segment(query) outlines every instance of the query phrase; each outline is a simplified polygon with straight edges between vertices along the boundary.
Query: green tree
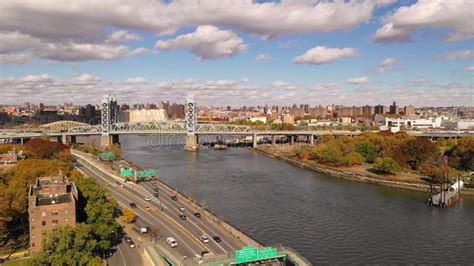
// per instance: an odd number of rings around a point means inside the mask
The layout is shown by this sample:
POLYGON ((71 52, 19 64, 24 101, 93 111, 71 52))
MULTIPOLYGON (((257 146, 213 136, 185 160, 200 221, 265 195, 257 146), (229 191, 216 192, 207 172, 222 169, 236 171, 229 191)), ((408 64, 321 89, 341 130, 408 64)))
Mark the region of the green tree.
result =
POLYGON ((470 136, 466 137, 460 139, 455 146, 450 149, 446 154, 448 156, 449 164, 457 169, 469 171, 474 171, 474 137, 470 136))
POLYGON ((375 169, 382 172, 390 174, 396 174, 396 173, 401 171, 401 168, 393 158, 389 157, 381 157, 377 158, 376 158, 373 167, 374 165, 374 169, 375 169))
POLYGON ((413 138, 403 142, 400 148, 402 152, 406 158, 406 162, 413 168, 411 169, 417 169, 419 165, 428 159, 433 158, 436 154, 436 145, 428 139, 424 138, 413 138))
POLYGON ((123 220, 127 223, 131 223, 135 220, 136 216, 135 211, 129 208, 125 207, 123 208, 122 209, 122 216, 121 216, 123 220))
POLYGON ((43 243, 41 251, 36 254, 33 259, 33 265, 102 265, 101 252, 94 234, 94 230, 92 225, 84 224, 78 224, 73 228, 68 226, 66 227, 61 227, 56 230, 49 233, 43 243))
POLYGON ((364 157, 365 161, 369 163, 373 163, 377 155, 377 151, 376 147, 372 142, 368 141, 364 141, 360 142, 355 145, 356 149, 356 151, 364 157))

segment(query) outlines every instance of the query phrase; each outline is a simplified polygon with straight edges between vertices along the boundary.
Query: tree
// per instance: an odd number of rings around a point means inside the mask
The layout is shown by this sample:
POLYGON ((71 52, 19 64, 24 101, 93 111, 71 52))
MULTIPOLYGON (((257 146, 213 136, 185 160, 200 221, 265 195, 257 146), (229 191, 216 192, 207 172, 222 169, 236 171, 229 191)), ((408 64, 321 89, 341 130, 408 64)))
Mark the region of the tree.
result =
POLYGON ((424 138, 413 138, 403 142, 400 148, 406 158, 406 162, 413 168, 411 169, 417 169, 420 164, 429 158, 433 158, 436 154, 436 145, 428 139, 424 138))
POLYGON ((40 159, 53 159, 58 158, 59 153, 64 152, 69 152, 69 148, 68 146, 58 142, 52 142, 47 140, 41 139, 30 139, 25 145, 25 149, 33 153, 34 157, 40 159))
POLYGON ((449 164, 457 169, 469 171, 474 171, 474 137, 470 136, 466 137, 460 139, 455 146, 445 153, 448 156, 449 164))
POLYGON ((135 211, 129 208, 125 207, 123 208, 122 209, 122 219, 127 223, 131 223, 135 220, 136 216, 135 211))
POLYGON ((56 230, 49 233, 44 240, 42 248, 33 258, 33 265, 95 265, 99 266, 102 262, 101 257, 101 251, 99 248, 92 225, 84 224, 78 224, 73 228, 68 226, 59 228, 56 230))
POLYGON ((369 163, 373 163, 377 154, 377 150, 375 146, 372 142, 368 141, 363 141, 356 144, 356 151, 364 157, 365 161, 369 163))
POLYGON ((381 157, 377 158, 376 157, 374 164, 374 169, 389 174, 396 174, 396 173, 401 171, 401 168, 393 158, 389 157, 381 157))

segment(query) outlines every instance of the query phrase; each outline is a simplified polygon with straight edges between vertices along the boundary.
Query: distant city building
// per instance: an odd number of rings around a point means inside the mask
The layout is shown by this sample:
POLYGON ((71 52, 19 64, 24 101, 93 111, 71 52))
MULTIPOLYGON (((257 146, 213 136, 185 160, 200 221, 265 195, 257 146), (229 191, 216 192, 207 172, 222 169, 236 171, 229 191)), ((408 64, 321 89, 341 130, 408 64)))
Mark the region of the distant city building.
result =
POLYGON ((289 114, 295 117, 303 117, 305 114, 304 108, 292 108, 290 109, 289 110, 289 114))
POLYGON ((12 150, 4 154, 0 154, 0 164, 14 164, 18 162, 18 155, 15 149, 12 150))
POLYGON ((395 115, 399 114, 399 107, 397 106, 395 100, 392 105, 390 107, 390 114, 395 115))
POLYGON ((139 122, 160 121, 164 121, 168 120, 166 112, 164 109, 142 109, 140 110, 127 110, 119 113, 119 121, 122 122, 139 122))
POLYGON ((311 108, 309 108, 308 113, 311 117, 318 118, 323 118, 327 116, 328 114, 327 109, 321 106, 317 107, 311 108))
POLYGON ((387 113, 387 107, 379 104, 380 105, 375 106, 375 111, 374 109, 375 114, 379 114, 383 115, 387 113))
POLYGON ((162 101, 161 106, 166 112, 169 118, 175 119, 180 118, 184 118, 185 110, 185 106, 182 104, 173 103, 171 104, 168 102, 165 103, 163 102, 162 101))
POLYGON ((365 116, 373 116, 375 113, 375 108, 369 105, 367 105, 362 107, 362 114, 365 116))
POLYGON ((474 120, 443 120, 442 122, 442 126, 447 129, 454 130, 474 130, 474 120))
POLYGON ((412 105, 407 105, 409 106, 405 106, 404 109, 404 114, 405 116, 409 116, 415 114, 416 110, 414 106, 412 105))
POLYGON ((385 125, 381 129, 389 130, 393 132, 399 132, 403 127, 406 129, 428 129, 432 128, 434 129, 442 127, 442 121, 449 118, 443 117, 432 117, 434 118, 420 119, 412 119, 390 118, 385 118, 385 125))
POLYGON ((68 225, 73 227, 76 223, 76 213, 78 194, 77 188, 74 183, 68 181, 67 177, 60 172, 58 176, 46 177, 41 177, 37 178, 36 183, 30 186, 28 196, 29 207, 28 210, 29 214, 30 238, 30 252, 38 252, 41 248, 42 242, 47 233, 61 226, 68 225))
POLYGON ((286 114, 282 115, 282 123, 287 124, 294 124, 295 122, 294 116, 289 114, 286 114))

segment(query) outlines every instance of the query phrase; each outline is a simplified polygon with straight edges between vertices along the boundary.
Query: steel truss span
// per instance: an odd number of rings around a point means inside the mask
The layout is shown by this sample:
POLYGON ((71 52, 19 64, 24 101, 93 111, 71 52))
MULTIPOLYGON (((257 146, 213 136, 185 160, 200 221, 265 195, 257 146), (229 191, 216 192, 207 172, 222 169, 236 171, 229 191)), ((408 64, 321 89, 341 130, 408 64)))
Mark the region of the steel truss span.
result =
MULTIPOLYGON (((116 123, 112 124, 108 134, 121 133, 186 133, 186 125, 184 121, 157 121, 155 122, 134 122, 116 123)), ((53 123, 41 126, 40 130, 45 133, 59 133, 63 132, 72 133, 102 133, 102 125, 93 125, 72 121, 59 121, 53 123)), ((237 125, 213 124, 197 124, 195 132, 198 133, 230 133, 234 132, 237 133, 252 132, 251 128, 247 126, 237 125)))

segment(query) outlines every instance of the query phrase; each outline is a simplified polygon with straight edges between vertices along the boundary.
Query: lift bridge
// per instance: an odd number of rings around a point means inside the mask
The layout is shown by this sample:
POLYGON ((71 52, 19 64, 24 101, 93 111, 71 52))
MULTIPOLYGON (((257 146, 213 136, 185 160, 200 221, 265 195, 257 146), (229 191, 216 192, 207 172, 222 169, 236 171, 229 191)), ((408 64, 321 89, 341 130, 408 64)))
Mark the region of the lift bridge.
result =
POLYGON ((185 113, 185 119, 181 121, 158 121, 136 122, 118 122, 118 105, 115 97, 110 95, 106 95, 102 97, 101 108, 101 123, 98 125, 92 125, 75 121, 58 121, 53 123, 42 125, 37 129, 28 129, 21 132, 15 131, 2 131, 3 135, 1 138, 6 139, 21 139, 21 143, 25 139, 44 136, 49 137, 57 137, 64 143, 75 142, 76 136, 86 136, 101 135, 101 146, 109 146, 118 142, 118 136, 128 134, 187 134, 186 149, 194 151, 197 147, 197 135, 201 134, 206 135, 248 135, 252 134, 251 128, 247 126, 222 124, 202 123, 197 123, 197 110, 195 101, 191 95, 186 98, 185 113))

